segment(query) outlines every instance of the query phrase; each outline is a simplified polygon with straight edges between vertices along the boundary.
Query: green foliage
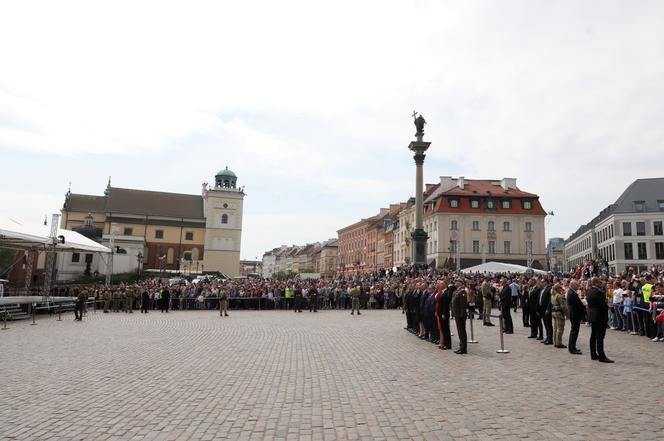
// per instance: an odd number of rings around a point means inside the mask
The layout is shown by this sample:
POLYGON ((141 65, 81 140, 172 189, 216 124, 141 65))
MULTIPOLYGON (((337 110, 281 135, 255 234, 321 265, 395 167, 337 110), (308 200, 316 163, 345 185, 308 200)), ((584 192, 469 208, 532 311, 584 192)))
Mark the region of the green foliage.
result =
POLYGON ((299 273, 313 273, 316 271, 312 268, 304 268, 300 270, 299 273))

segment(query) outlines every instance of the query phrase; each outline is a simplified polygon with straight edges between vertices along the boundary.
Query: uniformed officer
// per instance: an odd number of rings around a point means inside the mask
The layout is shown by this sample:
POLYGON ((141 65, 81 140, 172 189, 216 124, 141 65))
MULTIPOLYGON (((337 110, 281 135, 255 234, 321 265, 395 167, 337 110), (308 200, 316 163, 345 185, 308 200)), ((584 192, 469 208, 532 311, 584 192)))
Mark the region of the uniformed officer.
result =
POLYGON ((565 323, 567 312, 567 303, 563 295, 564 288, 558 283, 553 286, 550 304, 551 302, 551 311, 553 322, 553 334, 554 346, 557 348, 568 348, 563 343, 562 339, 564 331, 565 323))
POLYGON ((83 313, 83 309, 88 296, 88 292, 84 289, 79 291, 79 289, 75 287, 75 292, 77 296, 75 307, 75 320, 82 321, 83 313))
POLYGON ((112 299, 113 307, 113 311, 115 312, 119 312, 120 308, 120 302, 123 295, 118 287, 113 292, 112 299))
POLYGON ((317 312, 318 300, 318 291, 317 287, 313 286, 309 291, 309 312, 317 312))
POLYGON ((223 316, 228 316, 227 310, 228 306, 228 290, 226 287, 222 287, 219 292, 219 295, 220 299, 219 304, 220 316, 225 315, 223 316))
POLYGON ((459 349, 454 353, 459 354, 467 354, 467 342, 466 325, 467 311, 468 307, 466 290, 463 287, 465 282, 460 278, 456 278, 455 285, 456 289, 452 298, 451 305, 452 312, 453 312, 460 344, 459 349))
POLYGON ((359 307, 360 305, 360 293, 361 295, 360 287, 361 286, 357 285, 352 288, 350 293, 351 295, 352 301, 352 305, 351 303, 352 308, 351 315, 354 315, 355 310, 357 310, 358 315, 361 315, 359 307))
POLYGON ((301 306, 303 299, 303 293, 301 287, 297 284, 294 291, 294 312, 302 312, 301 307, 301 306))
POLYGON ((126 313, 133 312, 133 287, 129 287, 125 289, 124 306, 124 312, 126 313))
POLYGON ((108 313, 111 305, 111 292, 109 288, 104 288, 103 293, 104 309, 104 313, 108 313))

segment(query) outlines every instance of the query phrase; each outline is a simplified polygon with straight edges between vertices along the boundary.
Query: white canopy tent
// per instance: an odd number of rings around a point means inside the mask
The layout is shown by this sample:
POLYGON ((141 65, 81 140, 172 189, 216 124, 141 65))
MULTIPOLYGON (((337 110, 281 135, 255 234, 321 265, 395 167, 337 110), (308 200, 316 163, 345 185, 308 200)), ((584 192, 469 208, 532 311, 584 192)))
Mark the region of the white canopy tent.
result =
MULTIPOLYGON (((14 249, 21 249, 46 250, 48 246, 52 244, 52 240, 49 227, 44 225, 32 226, 23 225, 13 220, 4 218, 0 220, 0 247, 14 249)), ((64 237, 64 243, 56 243, 56 252, 67 251, 83 251, 109 254, 112 250, 74 231, 58 228, 57 235, 64 237)))
POLYGON ((460 270, 465 273, 524 273, 531 269, 536 274, 544 275, 548 273, 542 270, 530 268, 520 265, 491 261, 493 262, 488 262, 475 266, 460 270))

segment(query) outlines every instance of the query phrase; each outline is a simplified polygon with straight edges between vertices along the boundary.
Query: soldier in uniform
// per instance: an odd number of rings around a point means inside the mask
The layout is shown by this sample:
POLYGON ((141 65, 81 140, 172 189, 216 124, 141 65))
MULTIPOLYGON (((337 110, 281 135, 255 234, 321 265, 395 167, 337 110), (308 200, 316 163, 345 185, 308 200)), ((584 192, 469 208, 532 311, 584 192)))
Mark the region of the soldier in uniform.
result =
POLYGON ((361 293, 359 284, 352 288, 350 293, 351 295, 352 301, 351 308, 352 306, 351 315, 354 315, 355 310, 357 310, 358 315, 361 315, 359 307, 360 301, 360 295, 361 293))
POLYGON ((554 346, 557 348, 567 348, 567 346, 563 344, 562 340, 567 312, 567 305, 566 300, 563 296, 563 287, 559 284, 555 284, 552 289, 551 302, 550 300, 551 308, 551 313, 553 321, 553 334, 554 346))
POLYGON ((467 311, 468 307, 466 290, 463 287, 464 281, 460 278, 456 278, 455 285, 456 289, 452 298, 451 307, 454 316, 458 335, 460 343, 460 348, 454 353, 459 354, 467 354, 467 342, 466 325, 467 311))
POLYGON ((79 291, 79 289, 75 287, 75 293, 77 297, 75 307, 75 320, 82 321, 83 313, 83 309, 88 296, 88 292, 84 289, 79 291))
POLYGON ((219 298, 220 296, 219 304, 220 316, 225 315, 223 316, 228 316, 227 310, 228 306, 228 290, 226 287, 222 287, 219 292, 219 298))
POLYGON ((494 326, 491 322, 492 302, 491 279, 490 277, 486 277, 482 283, 480 289, 483 306, 482 310, 483 314, 483 326, 494 326))
POLYGON ((131 310, 133 313, 133 288, 128 286, 125 290, 124 295, 125 293, 124 302, 124 312, 128 314, 131 310))
POLYGON ((103 294, 104 308, 104 313, 108 313, 110 308, 111 298, 111 292, 109 288, 104 288, 103 294))
POLYGON ((309 291, 309 312, 317 312, 318 300, 318 291, 317 287, 313 286, 309 291))
POLYGON ((113 311, 115 312, 119 312, 120 306, 120 300, 123 296, 123 295, 118 287, 113 292, 112 297, 113 311))

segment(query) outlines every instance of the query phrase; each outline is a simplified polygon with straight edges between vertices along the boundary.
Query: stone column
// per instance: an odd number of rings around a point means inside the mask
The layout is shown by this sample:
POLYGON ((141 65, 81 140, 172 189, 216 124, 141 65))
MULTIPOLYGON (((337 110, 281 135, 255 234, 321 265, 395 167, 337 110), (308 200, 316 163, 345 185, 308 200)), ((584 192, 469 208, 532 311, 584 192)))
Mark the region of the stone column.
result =
POLYGON ((423 266, 427 264, 426 257, 426 243, 428 236, 423 227, 423 165, 426 151, 429 147, 431 143, 422 141, 423 133, 416 133, 417 141, 410 142, 409 149, 415 153, 413 157, 416 165, 416 200, 415 229, 411 234, 411 238, 413 245, 413 263, 417 266, 423 266))

